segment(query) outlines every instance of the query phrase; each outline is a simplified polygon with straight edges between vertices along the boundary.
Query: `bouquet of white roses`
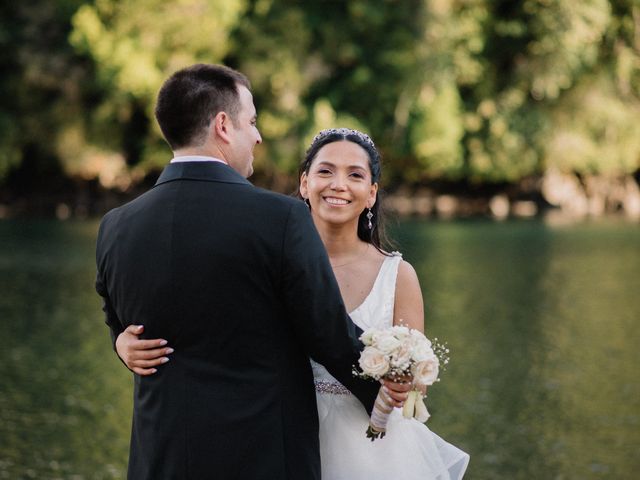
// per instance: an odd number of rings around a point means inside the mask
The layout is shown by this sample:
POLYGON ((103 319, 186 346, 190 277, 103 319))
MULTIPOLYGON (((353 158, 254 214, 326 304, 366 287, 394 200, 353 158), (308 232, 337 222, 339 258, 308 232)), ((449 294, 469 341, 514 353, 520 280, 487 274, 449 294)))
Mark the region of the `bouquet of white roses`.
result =
MULTIPOLYGON (((414 417, 421 422, 426 422, 430 416, 423 401, 423 390, 438 380, 441 357, 443 365, 448 363, 448 349, 440 344, 433 344, 422 332, 402 326, 395 326, 383 330, 375 328, 368 329, 359 337, 365 346, 359 360, 360 371, 354 370, 355 374, 364 378, 379 380, 384 378, 394 381, 410 378, 413 388, 404 404, 403 411, 403 416, 408 419, 414 417)), ((373 439, 384 436, 384 431, 391 409, 382 413, 382 419, 378 418, 375 426, 371 424, 367 432, 367 436, 373 439)))

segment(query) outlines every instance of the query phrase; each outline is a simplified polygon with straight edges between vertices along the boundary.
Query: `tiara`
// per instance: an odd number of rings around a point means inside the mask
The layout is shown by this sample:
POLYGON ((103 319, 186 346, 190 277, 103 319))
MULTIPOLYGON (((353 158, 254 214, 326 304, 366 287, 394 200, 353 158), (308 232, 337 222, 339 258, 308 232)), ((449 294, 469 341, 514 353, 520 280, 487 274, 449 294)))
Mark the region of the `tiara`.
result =
POLYGON ((368 144, 375 150, 375 145, 371 138, 366 134, 357 130, 346 128, 333 128, 327 129, 321 131, 313 138, 312 145, 318 141, 330 135, 336 134, 341 135, 345 137, 350 136, 355 136, 364 142, 368 144))

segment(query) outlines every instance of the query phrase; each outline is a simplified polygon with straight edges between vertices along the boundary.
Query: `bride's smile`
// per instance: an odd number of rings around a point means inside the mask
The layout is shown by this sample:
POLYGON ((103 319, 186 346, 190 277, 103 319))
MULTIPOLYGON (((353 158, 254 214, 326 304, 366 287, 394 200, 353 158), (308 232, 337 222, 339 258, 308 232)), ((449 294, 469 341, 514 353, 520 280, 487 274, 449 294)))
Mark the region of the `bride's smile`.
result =
POLYGON ((345 199, 333 197, 323 197, 324 200, 328 203, 335 206, 347 205, 351 203, 351 201, 345 199))
POLYGON ((374 204, 377 190, 377 184, 372 182, 368 154, 362 147, 355 143, 348 141, 338 141, 323 146, 318 152, 307 174, 303 174, 301 180, 300 191, 303 197, 308 199, 315 219, 333 224, 346 224, 356 221, 362 212, 374 204))

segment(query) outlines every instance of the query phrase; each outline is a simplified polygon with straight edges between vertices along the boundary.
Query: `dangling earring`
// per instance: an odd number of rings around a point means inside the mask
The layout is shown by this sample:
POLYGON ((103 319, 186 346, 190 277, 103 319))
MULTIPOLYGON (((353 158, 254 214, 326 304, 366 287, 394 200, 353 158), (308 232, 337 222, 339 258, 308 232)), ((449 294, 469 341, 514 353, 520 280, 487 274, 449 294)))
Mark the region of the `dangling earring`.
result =
POLYGON ((307 206, 310 210, 311 208, 310 202, 308 198, 304 198, 304 202, 307 206))
POLYGON ((366 216, 368 220, 368 229, 371 230, 373 225, 371 220, 373 217, 374 216, 371 210, 371 208, 368 208, 368 212, 366 215, 366 216))

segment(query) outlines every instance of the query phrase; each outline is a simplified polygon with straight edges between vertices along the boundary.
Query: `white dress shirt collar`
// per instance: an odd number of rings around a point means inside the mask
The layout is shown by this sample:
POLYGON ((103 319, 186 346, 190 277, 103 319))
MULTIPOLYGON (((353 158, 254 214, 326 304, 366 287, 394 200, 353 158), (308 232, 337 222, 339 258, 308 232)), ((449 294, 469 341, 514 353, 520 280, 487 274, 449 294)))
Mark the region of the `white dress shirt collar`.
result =
POLYGON ((227 164, 225 161, 214 157, 206 156, 192 155, 187 156, 178 156, 173 158, 170 163, 191 162, 218 162, 222 163, 227 164))

